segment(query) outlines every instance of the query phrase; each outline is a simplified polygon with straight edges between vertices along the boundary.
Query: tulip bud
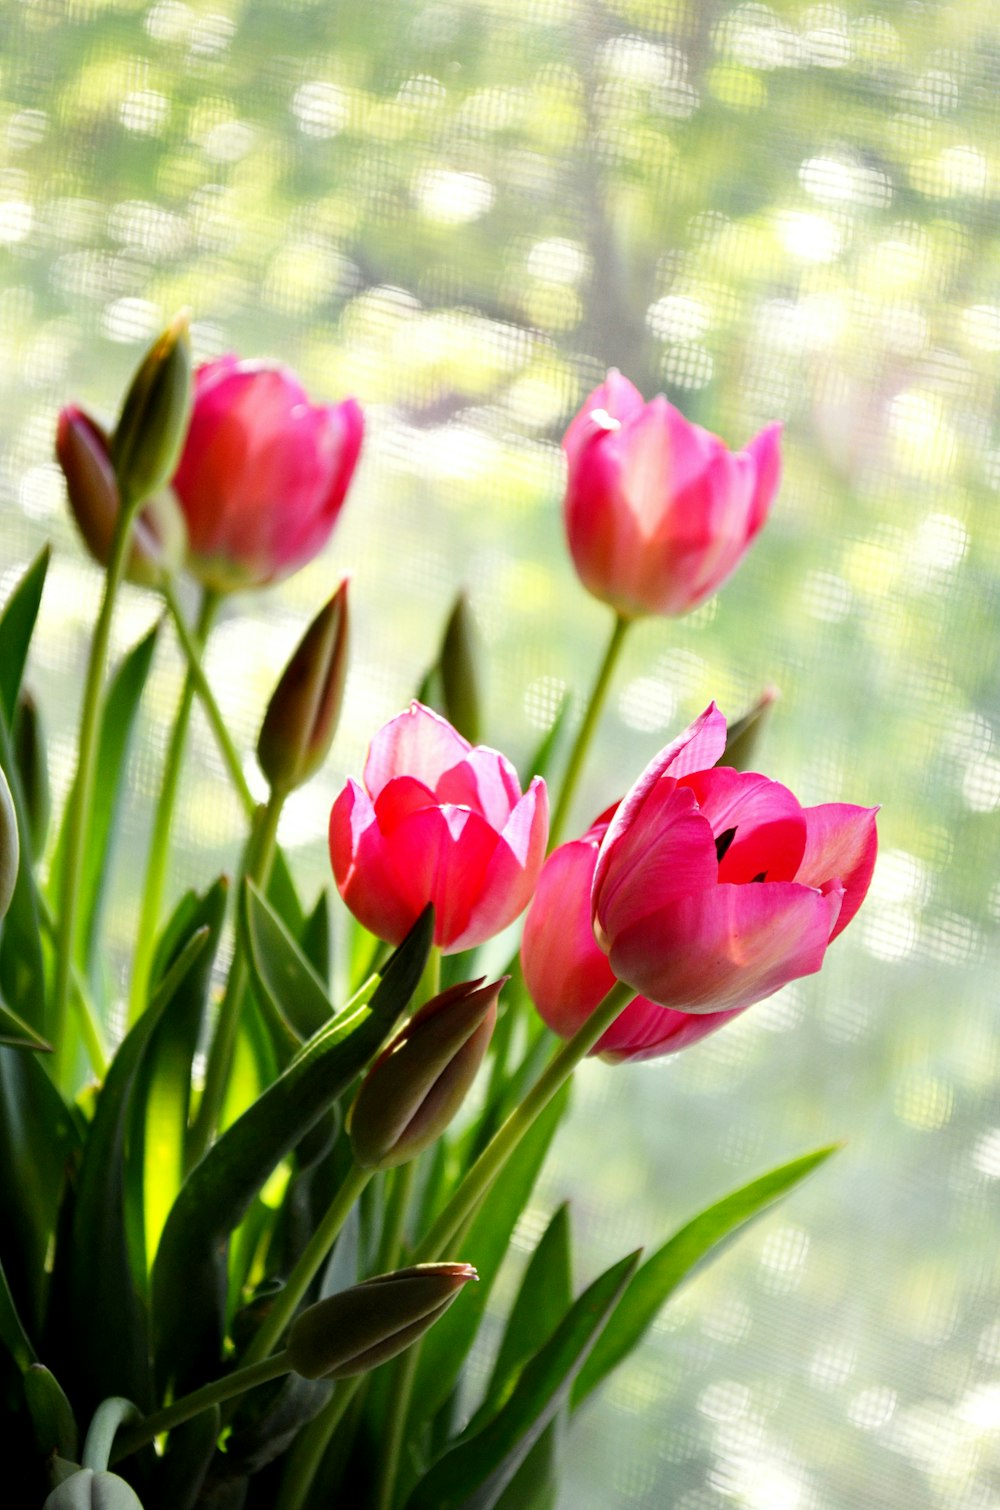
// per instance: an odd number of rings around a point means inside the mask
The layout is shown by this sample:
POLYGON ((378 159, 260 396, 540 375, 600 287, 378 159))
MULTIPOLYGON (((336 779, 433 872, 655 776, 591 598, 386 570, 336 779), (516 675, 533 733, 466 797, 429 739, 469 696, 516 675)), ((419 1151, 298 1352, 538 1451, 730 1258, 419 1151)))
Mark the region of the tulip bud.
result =
POLYGON ((95 1472, 88 1468, 82 1468, 58 1485, 46 1498, 42 1510, 143 1510, 142 1504, 135 1492, 124 1479, 106 1470, 95 1472))
POLYGON ((348 658, 347 578, 310 625, 286 667, 272 695, 262 724, 257 747, 258 762, 272 789, 290 791, 306 782, 323 762, 334 736, 342 704, 348 658))
POLYGON ((40 857, 43 851, 48 830, 51 809, 51 793, 48 773, 44 727, 38 707, 32 694, 22 687, 17 703, 13 731, 14 752, 20 777, 32 850, 35 857, 40 857))
POLYGON ((743 772, 754 770, 758 744, 768 721, 771 709, 780 698, 780 692, 774 685, 767 685, 756 704, 743 716, 729 725, 724 752, 717 763, 743 772))
POLYGON ((360 1087, 351 1111, 350 1132, 355 1159, 362 1167, 386 1169, 410 1161, 439 1137, 457 1112, 481 1064, 495 1026, 498 996, 507 976, 490 986, 482 986, 482 978, 450 987, 421 1008, 373 1064, 360 1087))
POLYGON ((445 630, 440 657, 440 670, 445 714, 452 725, 473 745, 479 742, 480 715, 477 662, 478 656, 475 627, 465 594, 459 593, 445 630))
MULTIPOLYGON (((71 509, 87 549, 98 564, 107 567, 120 509, 119 491, 106 434, 93 418, 74 405, 61 411, 57 425, 56 456, 65 478, 71 509)), ((173 492, 165 489, 149 499, 134 522, 126 575, 131 582, 156 587, 165 573, 171 574, 181 566, 186 548, 186 525, 173 492)))
POLYGON ((176 469, 187 428, 191 405, 191 363, 187 313, 179 315, 155 341, 137 371, 124 400, 119 420, 110 442, 110 453, 121 494, 128 505, 145 500, 169 483, 176 469))
POLYGON ((292 1370, 305 1377, 341 1379, 368 1371, 400 1353, 423 1334, 444 1313, 467 1282, 478 1278, 475 1268, 463 1263, 437 1263, 416 1266, 373 1278, 327 1298, 306 1309, 295 1321, 288 1336, 287 1353, 292 1370))
POLYGON ((0 919, 5 915, 10 905, 16 883, 19 864, 19 837, 16 815, 12 797, 4 772, 0 768, 0 919))

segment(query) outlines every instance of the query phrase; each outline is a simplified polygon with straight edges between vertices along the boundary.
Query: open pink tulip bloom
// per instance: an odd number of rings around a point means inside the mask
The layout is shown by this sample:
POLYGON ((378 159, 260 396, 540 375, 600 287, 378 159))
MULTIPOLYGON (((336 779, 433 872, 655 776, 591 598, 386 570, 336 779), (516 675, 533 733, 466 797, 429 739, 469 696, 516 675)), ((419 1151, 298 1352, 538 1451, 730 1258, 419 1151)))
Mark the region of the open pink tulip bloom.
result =
POLYGON ((363 413, 354 398, 332 406, 312 405, 294 374, 287 367, 224 356, 199 368, 195 376, 193 408, 188 434, 173 485, 188 524, 190 569, 207 587, 224 592, 266 584, 289 575, 312 559, 324 546, 337 519, 358 459, 363 435, 363 413))
POLYGON ((642 1058, 673 1051, 696 1040, 790 981, 819 970, 827 947, 862 905, 877 856, 876 810, 835 803, 804 809, 788 789, 763 776, 714 765, 725 749, 726 722, 713 703, 677 740, 658 754, 618 807, 603 815, 583 838, 557 848, 544 867, 525 927, 522 960, 527 986, 545 1022, 563 1036, 571 1036, 618 978, 639 993, 594 1049, 616 1058, 642 1058))
POLYGON ((474 946, 500 932, 519 915, 531 898, 544 857, 548 830, 548 801, 544 780, 535 778, 523 796, 515 769, 502 754, 483 746, 472 747, 446 720, 416 701, 408 711, 391 720, 372 740, 365 767, 363 787, 351 778, 334 803, 330 820, 330 851, 336 885, 348 908, 372 933, 398 944, 428 902, 435 904, 435 943, 447 954, 474 946))
POLYGON ((688 612, 714 593, 735 568, 766 519, 780 479, 780 425, 769 425, 740 453, 730 452, 719 438, 689 421, 661 395, 646 404, 632 383, 614 369, 586 401, 570 425, 563 443, 569 465, 564 517, 573 561, 584 587, 627 619, 647 614, 678 615, 688 612))

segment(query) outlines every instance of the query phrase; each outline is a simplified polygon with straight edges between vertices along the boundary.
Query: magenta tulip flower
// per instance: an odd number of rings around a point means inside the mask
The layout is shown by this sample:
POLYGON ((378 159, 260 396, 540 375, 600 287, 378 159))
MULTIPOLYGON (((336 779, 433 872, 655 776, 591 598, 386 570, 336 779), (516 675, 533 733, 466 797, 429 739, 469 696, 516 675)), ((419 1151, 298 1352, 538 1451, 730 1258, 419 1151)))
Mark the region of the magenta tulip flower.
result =
POLYGON ((188 523, 190 571, 209 588, 223 592, 263 585, 283 578, 309 562, 325 546, 339 514, 358 459, 363 433, 363 413, 354 398, 330 406, 312 405, 294 374, 284 366, 241 360, 230 354, 199 368, 195 376, 192 418, 173 485, 188 523))
POLYGON ((447 954, 477 945, 501 931, 521 913, 531 898, 544 857, 548 830, 548 802, 544 780, 535 778, 523 796, 515 769, 503 755, 487 747, 470 745, 447 721, 416 701, 390 722, 373 738, 365 766, 363 787, 351 778, 334 803, 330 820, 330 851, 336 886, 349 909, 371 932, 392 943, 399 943, 428 902, 435 904, 435 943, 447 954))
POLYGON ((780 480, 780 425, 769 425, 740 453, 730 452, 719 438, 689 421, 661 395, 646 404, 633 384, 613 369, 571 422, 563 443, 569 465, 564 517, 573 561, 584 587, 626 619, 648 614, 679 615, 690 611, 715 592, 734 569, 764 523, 780 480))
POLYGON ((526 982, 544 1020, 558 1033, 570 1037, 617 978, 639 993, 594 1050, 619 1058, 642 1058, 684 1047, 790 981, 819 970, 827 947, 860 908, 870 882, 876 856, 876 810, 835 803, 804 809, 788 789, 763 776, 714 765, 725 749, 726 723, 713 703, 675 742, 659 753, 618 807, 603 815, 581 840, 559 847, 546 863, 525 928, 522 961, 526 982))

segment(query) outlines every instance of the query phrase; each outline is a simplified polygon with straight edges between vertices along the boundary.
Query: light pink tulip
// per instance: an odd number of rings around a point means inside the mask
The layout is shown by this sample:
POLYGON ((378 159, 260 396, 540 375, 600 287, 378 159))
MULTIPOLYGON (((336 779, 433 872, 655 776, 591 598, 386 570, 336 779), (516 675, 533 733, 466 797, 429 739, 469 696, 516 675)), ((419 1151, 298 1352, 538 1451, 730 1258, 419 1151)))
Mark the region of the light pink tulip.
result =
POLYGON ((528 988, 545 1021, 558 1033, 570 1037, 618 978, 640 993, 594 1049, 616 1058, 645 1058, 686 1046, 792 980, 820 969, 827 947, 859 909, 871 880, 877 847, 875 810, 835 803, 804 809, 788 789, 762 776, 713 765, 725 750, 725 721, 713 704, 671 745, 659 753, 620 804, 601 817, 581 839, 558 848, 545 864, 525 927, 521 959, 528 988))
POLYGON ((633 384, 613 369, 571 422, 563 443, 568 463, 565 521, 572 558, 584 587, 628 619, 646 614, 679 615, 688 612, 715 592, 734 569, 764 523, 780 479, 779 424, 768 426, 740 453, 730 452, 719 438, 689 421, 661 395, 646 404, 633 384))
POLYGON ((339 514, 358 459, 363 433, 363 413, 354 398, 329 406, 312 405, 294 374, 284 366, 241 360, 230 354, 199 368, 195 376, 193 412, 182 456, 173 483, 189 528, 189 569, 207 586, 223 592, 279 581, 311 560, 325 545, 339 514))
POLYGON ((435 907, 435 943, 447 954, 477 945, 501 931, 519 915, 531 897, 544 857, 548 828, 548 806, 545 782, 535 777, 523 797, 515 770, 503 755, 487 747, 470 745, 446 720, 417 702, 391 721, 371 740, 362 786, 351 778, 333 805, 330 822, 330 849, 335 882, 347 906, 370 931, 390 942, 399 943, 428 901, 435 907))

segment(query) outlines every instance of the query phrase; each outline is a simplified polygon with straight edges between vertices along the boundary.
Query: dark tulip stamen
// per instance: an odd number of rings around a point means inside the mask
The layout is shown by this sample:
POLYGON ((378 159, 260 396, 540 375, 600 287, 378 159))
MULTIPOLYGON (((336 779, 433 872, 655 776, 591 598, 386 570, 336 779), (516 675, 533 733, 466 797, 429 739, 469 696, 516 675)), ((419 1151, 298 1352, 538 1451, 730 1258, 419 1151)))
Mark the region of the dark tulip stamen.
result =
POLYGON ((737 831, 736 827, 732 827, 722 832, 716 839, 717 860, 720 864, 734 839, 737 831))
POLYGON ((757 883, 764 882, 766 879, 767 871, 762 871, 752 878, 751 883, 757 883))

